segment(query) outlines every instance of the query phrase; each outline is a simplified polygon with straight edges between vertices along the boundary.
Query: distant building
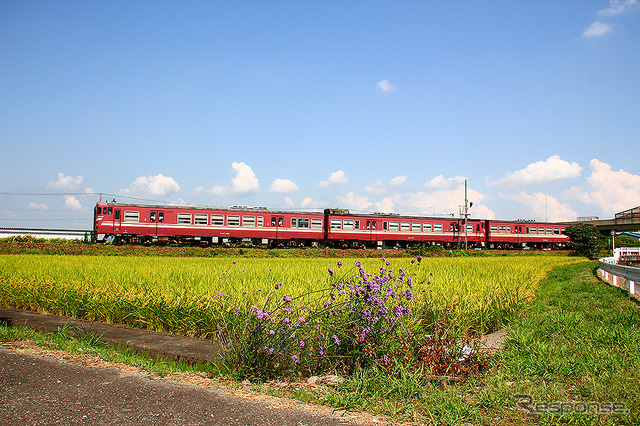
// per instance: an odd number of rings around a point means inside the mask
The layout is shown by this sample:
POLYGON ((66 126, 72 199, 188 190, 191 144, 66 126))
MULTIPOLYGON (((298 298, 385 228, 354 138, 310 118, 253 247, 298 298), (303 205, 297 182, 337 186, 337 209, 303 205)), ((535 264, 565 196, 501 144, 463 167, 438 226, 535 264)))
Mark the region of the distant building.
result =
POLYGON ((618 213, 616 213, 615 218, 616 219, 640 218, 640 206, 618 213))

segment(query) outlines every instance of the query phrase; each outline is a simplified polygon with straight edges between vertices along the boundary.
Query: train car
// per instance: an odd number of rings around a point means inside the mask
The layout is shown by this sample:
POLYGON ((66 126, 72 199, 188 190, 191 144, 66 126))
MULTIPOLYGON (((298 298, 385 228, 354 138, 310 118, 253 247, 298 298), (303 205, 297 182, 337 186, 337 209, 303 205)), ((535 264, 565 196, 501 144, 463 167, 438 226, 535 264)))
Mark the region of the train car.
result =
POLYGON ((228 209, 179 206, 162 206, 98 202, 94 210, 94 233, 96 241, 135 242, 139 243, 164 242, 188 243, 205 245, 231 243, 307 245, 316 245, 324 239, 323 225, 325 216, 321 213, 272 211, 261 207, 233 207, 228 209))
POLYGON ((412 247, 420 245, 439 245, 449 248, 464 246, 466 240, 467 247, 480 247, 486 245, 485 226, 484 220, 468 220, 466 236, 464 230, 464 221, 457 219, 410 216, 404 216, 393 214, 351 214, 348 210, 328 209, 325 212, 325 232, 327 240, 337 246, 354 247, 412 247))
POLYGON ((559 223, 555 223, 528 221, 502 221, 490 220, 487 225, 488 231, 487 248, 512 248, 516 249, 529 248, 551 248, 558 249, 565 248, 569 241, 569 237, 566 235, 565 230, 568 225, 559 223))
POLYGON ((343 209, 328 209, 321 213, 308 212, 274 211, 261 207, 238 206, 229 208, 210 208, 183 206, 164 206, 98 202, 94 210, 94 240, 99 241, 132 242, 137 243, 166 242, 207 245, 211 244, 244 243, 255 245, 288 246, 327 246, 361 248, 415 247, 421 245, 437 245, 449 248, 564 248, 569 240, 565 232, 566 224, 527 221, 509 221, 468 219, 466 225, 463 219, 435 217, 408 216, 393 214, 353 214, 343 209))

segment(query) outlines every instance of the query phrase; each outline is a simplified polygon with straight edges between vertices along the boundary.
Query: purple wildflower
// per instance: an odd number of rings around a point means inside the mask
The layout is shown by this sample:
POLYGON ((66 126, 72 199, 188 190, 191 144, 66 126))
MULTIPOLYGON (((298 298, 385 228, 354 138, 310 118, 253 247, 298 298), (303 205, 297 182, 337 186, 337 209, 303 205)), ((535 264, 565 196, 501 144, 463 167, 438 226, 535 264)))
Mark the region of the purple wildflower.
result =
POLYGON ((330 268, 329 267, 328 271, 331 276, 335 275, 334 274, 334 271, 330 268))
POLYGON ((275 333, 275 331, 271 329, 270 328, 269 333, 270 335, 274 335, 275 333))
POLYGON ((284 295, 283 297, 283 301, 290 302, 292 301, 291 297, 287 296, 289 295, 284 295))
POLYGON ((406 298, 409 302, 413 297, 413 294, 410 288, 408 288, 405 293, 406 297, 406 298))
POLYGON ((337 335, 334 334, 332 337, 333 338, 336 345, 340 345, 340 341, 337 335))
POLYGON ((304 341, 300 341, 300 347, 304 347, 305 346, 305 342, 304 341))
POLYGON ((337 261, 337 265, 339 269, 340 268, 343 266, 343 262, 341 261, 337 261))

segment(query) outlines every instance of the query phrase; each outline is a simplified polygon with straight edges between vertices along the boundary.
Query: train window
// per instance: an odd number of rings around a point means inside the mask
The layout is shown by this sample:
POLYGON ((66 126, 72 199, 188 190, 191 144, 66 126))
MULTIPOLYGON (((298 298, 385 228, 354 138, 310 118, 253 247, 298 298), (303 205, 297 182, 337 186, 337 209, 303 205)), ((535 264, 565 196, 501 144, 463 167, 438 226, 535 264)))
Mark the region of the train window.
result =
POLYGON ((276 217, 272 217, 271 220, 271 226, 275 227, 277 222, 275 221, 277 220, 276 217))
POLYGON ((313 218, 315 219, 311 219, 311 228, 314 229, 322 229, 322 219, 313 218))
POLYGON ((477 227, 477 232, 481 232, 481 224, 478 224, 477 227))
POLYGON ((150 222, 156 222, 156 212, 152 211, 151 213, 150 211, 150 222))
POLYGON ((115 213, 114 218, 115 220, 119 220, 120 218, 120 210, 118 209, 114 211, 116 212, 115 213))
POLYGON ((565 229, 566 228, 561 228, 560 231, 562 235, 565 235, 566 234, 565 229))
POLYGON ((342 221, 340 220, 332 219, 331 222, 331 229, 341 229, 342 227, 342 221))
POLYGON ((177 223, 180 224, 191 224, 192 215, 189 213, 178 213, 177 216, 177 223))
POLYGON ((372 225, 372 229, 376 229, 377 225, 377 222, 373 221, 372 220, 371 227, 372 225))
POLYGON ((546 228, 546 233, 547 235, 551 235, 552 233, 552 228, 546 228))
POLYGON ((212 213, 211 218, 211 225, 216 226, 224 226, 224 215, 218 215, 220 214, 213 215, 212 213))
POLYGON ((284 218, 280 217, 278 219, 278 225, 279 227, 283 227, 283 219, 284 218))
POLYGON ((227 218, 227 226, 240 226, 240 216, 236 215, 228 215, 227 218))
POLYGON ((131 223, 139 222, 139 211, 125 211, 124 214, 124 222, 133 222, 131 223))
POLYGON ((506 226, 502 225, 500 225, 499 228, 499 233, 501 234, 505 234, 507 233, 506 226))
POLYGON ((384 231, 388 230, 388 222, 384 221, 383 224, 383 230, 386 230, 384 231))
POLYGON ((208 223, 208 215, 206 214, 194 214, 194 224, 199 225, 207 225, 208 223))
POLYGON ((291 227, 293 228, 297 227, 297 220, 296 218, 292 218, 291 221, 291 227))
POLYGON ((108 207, 108 214, 111 215, 112 215, 112 207, 108 207))
POLYGON ((432 224, 430 223, 424 223, 423 226, 423 231, 426 232, 432 232, 432 224))
POLYGON ((412 223, 412 231, 415 232, 420 232, 421 230, 421 224, 419 223, 412 223))
POLYGON ((102 210, 102 214, 107 214, 107 207, 103 207, 102 210))
POLYGON ((253 216, 243 216, 242 219, 242 225, 245 227, 255 227, 255 217, 253 216))
POLYGON ((257 226, 259 227, 263 227, 264 225, 264 217, 259 216, 258 218, 257 216, 257 226))
POLYGON ((102 213, 102 208, 98 206, 96 206, 95 210, 95 214, 97 215, 101 215, 102 213))
POLYGON ((354 225, 355 229, 358 230, 360 229, 360 222, 359 220, 355 220, 354 225))
POLYGON ((298 227, 301 228, 309 228, 309 219, 307 218, 299 218, 298 221, 298 227))
POLYGON ((560 233, 560 229, 558 228, 554 228, 553 230, 553 234, 555 235, 559 235, 560 233))
POLYGON ((343 229, 353 230, 354 228, 354 221, 352 220, 344 220, 343 223, 343 229))
POLYGON ((469 233, 473 233, 473 225, 468 224, 467 227, 467 232, 469 233))
POLYGON ((371 229, 371 221, 366 221, 366 229, 371 229))
POLYGON ((392 231, 398 231, 399 229, 399 223, 397 222, 389 222, 389 230, 392 231))
POLYGON ((401 222, 400 227, 401 231, 410 231, 411 227, 411 224, 408 222, 401 222))
POLYGON ((164 222, 164 212, 159 212, 158 215, 158 222, 160 223, 164 222))

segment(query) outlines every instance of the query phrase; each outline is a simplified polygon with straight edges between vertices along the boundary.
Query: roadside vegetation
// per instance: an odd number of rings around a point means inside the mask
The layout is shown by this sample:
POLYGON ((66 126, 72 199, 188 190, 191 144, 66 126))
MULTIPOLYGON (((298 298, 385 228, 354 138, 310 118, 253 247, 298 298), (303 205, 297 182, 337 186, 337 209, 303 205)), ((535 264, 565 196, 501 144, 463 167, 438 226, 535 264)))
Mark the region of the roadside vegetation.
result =
POLYGON ((428 424, 640 424, 640 310, 637 301, 598 280, 593 271, 598 264, 567 256, 460 256, 456 259, 435 257, 346 259, 272 258, 174 258, 135 256, 124 257, 0 255, 0 301, 1 305, 217 339, 224 346, 224 358, 214 365, 189 366, 165 361, 155 361, 104 345, 96 335, 63 331, 48 336, 16 327, 0 327, 0 341, 30 339, 43 346, 91 353, 118 362, 132 363, 158 374, 177 371, 249 381, 252 389, 349 410, 363 410, 392 417, 394 422, 428 424), (504 351, 485 355, 478 350, 479 336, 507 326, 511 328, 504 351), (346 379, 334 387, 304 386, 309 376, 336 373, 346 379), (285 378, 300 385, 282 388, 272 384, 285 378), (585 403, 591 403, 585 414, 579 412, 585 403))

